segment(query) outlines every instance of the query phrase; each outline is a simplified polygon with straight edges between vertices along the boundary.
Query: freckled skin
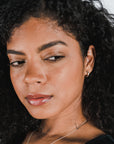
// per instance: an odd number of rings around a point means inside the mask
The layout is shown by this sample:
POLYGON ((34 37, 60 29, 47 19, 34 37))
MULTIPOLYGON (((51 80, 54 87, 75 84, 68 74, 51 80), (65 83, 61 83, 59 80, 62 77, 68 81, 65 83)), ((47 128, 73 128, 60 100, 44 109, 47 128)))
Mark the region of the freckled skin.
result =
POLYGON ((85 73, 83 59, 80 48, 79 44, 76 40, 69 36, 60 28, 56 26, 54 22, 48 22, 45 20, 39 20, 31 18, 30 20, 26 22, 20 27, 15 30, 12 37, 7 45, 7 49, 18 51, 21 51, 25 54, 23 55, 8 54, 10 60, 14 61, 18 59, 21 60, 23 59, 27 62, 22 66, 18 68, 11 66, 10 71, 11 80, 18 97, 33 117, 38 118, 47 118, 55 116, 66 110, 74 109, 78 102, 81 97, 85 73), (27 102, 25 98, 29 93, 41 93, 46 94, 53 95, 52 100, 45 104, 41 106, 37 107, 32 106, 27 102), (38 48, 42 45, 52 41, 56 41, 61 40, 67 44, 67 46, 60 44, 54 46, 39 53, 38 52, 38 48), (59 53, 66 57, 56 62, 52 62, 44 61, 44 59, 47 55, 51 55, 51 56, 59 54, 59 53), (41 81, 41 84, 37 83, 37 81, 41 81))

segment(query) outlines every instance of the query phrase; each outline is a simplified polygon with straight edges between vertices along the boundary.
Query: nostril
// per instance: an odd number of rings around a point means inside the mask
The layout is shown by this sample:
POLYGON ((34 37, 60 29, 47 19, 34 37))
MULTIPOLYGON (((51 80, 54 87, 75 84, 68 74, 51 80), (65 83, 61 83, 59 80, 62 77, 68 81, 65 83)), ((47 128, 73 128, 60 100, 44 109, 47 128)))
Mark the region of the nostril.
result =
POLYGON ((41 81, 36 82, 39 83, 41 83, 41 81))

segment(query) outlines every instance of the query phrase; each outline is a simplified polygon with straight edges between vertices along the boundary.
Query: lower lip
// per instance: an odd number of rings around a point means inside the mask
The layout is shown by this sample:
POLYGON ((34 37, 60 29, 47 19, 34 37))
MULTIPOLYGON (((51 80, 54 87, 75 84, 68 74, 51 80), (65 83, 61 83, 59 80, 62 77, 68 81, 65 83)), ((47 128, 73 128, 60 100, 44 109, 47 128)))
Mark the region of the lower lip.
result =
POLYGON ((49 102, 52 97, 53 96, 51 96, 47 97, 41 98, 26 98, 29 104, 33 105, 34 106, 39 106, 44 104, 48 102, 48 100, 49 102))

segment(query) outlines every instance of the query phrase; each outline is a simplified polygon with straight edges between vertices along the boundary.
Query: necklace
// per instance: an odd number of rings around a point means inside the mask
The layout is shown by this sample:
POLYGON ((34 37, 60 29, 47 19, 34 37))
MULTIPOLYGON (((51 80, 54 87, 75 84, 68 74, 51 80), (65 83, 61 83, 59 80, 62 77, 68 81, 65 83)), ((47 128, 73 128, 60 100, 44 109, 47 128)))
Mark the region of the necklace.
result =
MULTIPOLYGON (((57 139, 50 143, 50 144, 54 144, 58 141, 59 141, 72 134, 85 124, 89 121, 86 120, 85 121, 81 123, 77 128, 77 126, 70 131, 70 132, 63 136, 57 139)), ((30 140, 33 135, 34 132, 32 132, 29 137, 26 144, 29 144, 30 140)))

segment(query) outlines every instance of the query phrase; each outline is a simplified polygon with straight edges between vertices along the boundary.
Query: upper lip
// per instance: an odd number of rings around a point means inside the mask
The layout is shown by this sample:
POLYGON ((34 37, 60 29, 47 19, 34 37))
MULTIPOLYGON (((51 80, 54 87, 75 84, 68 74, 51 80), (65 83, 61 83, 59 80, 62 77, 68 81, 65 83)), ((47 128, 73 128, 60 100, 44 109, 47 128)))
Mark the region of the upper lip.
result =
POLYGON ((41 94, 30 94, 25 97, 29 99, 33 99, 44 98, 51 97, 53 95, 41 94))

